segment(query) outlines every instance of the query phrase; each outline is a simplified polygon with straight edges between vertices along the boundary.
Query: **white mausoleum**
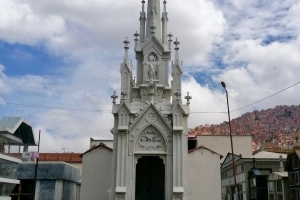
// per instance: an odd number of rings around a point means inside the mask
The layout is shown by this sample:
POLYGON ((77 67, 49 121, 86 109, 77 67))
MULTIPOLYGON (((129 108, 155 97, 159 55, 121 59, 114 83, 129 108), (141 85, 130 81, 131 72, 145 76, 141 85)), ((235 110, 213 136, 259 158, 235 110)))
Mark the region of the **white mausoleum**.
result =
POLYGON ((147 13, 145 7, 145 1, 143 0, 140 16, 140 32, 134 34, 135 38, 134 50, 137 62, 136 79, 132 76, 132 66, 128 55, 129 41, 125 39, 125 52, 123 61, 120 66, 121 80, 121 92, 119 104, 116 102, 117 98, 116 94, 112 95, 113 102, 112 113, 114 117, 114 126, 111 130, 113 137, 113 150, 104 142, 93 140, 92 149, 83 154, 83 171, 82 176, 81 199, 126 200, 209 200, 221 199, 220 155, 203 146, 201 146, 188 154, 188 125, 187 120, 190 113, 189 102, 191 98, 188 94, 183 96, 181 92, 182 63, 179 57, 179 43, 178 39, 172 40, 172 34, 167 32, 168 16, 166 10, 167 2, 164 0, 162 13, 160 7, 160 0, 147 0, 147 13), (170 64, 173 47, 175 51, 174 59, 170 64), (172 80, 169 80, 169 67, 171 71, 172 80))
POLYGON ((116 95, 112 95, 113 101, 113 105, 112 112, 114 116, 114 126, 112 130, 114 139, 113 150, 113 174, 110 192, 110 199, 125 200, 136 200, 153 199, 158 200, 169 199, 184 200, 188 199, 187 146, 187 137, 188 133, 187 124, 187 120, 189 113, 189 105, 182 103, 181 89, 182 67, 182 63, 179 58, 179 41, 176 39, 174 43, 175 47, 175 59, 172 63, 172 80, 170 85, 169 78, 169 64, 171 59, 172 43, 172 34, 168 34, 167 29, 168 18, 166 10, 166 1, 163 2, 164 7, 161 15, 160 0, 148 0, 147 13, 145 11, 145 1, 142 1, 142 11, 140 14, 140 32, 134 34, 135 38, 134 50, 136 55, 137 65, 137 69, 136 80, 133 79, 132 68, 132 64, 128 57, 129 41, 124 41, 125 47, 125 52, 123 61, 120 66, 121 80, 121 95, 119 105, 115 101, 116 95))

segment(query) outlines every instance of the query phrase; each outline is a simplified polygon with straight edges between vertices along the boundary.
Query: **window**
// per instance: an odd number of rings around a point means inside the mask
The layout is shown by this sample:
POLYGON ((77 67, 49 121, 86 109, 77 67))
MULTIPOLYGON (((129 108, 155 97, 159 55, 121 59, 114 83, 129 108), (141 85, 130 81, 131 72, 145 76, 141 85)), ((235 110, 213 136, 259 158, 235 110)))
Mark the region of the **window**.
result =
POLYGON ((295 156, 292 156, 292 168, 294 169, 299 168, 299 161, 297 160, 299 160, 297 155, 293 155, 295 156))
POLYGON ((289 176, 289 185, 295 185, 294 174, 294 172, 290 172, 292 173, 289 173, 288 178, 289 176))
POLYGON ((251 199, 256 199, 257 197, 257 193, 256 188, 253 188, 253 190, 252 188, 250 192, 252 193, 250 193, 251 199))
POLYGON ((254 177, 250 179, 250 187, 256 187, 256 178, 254 177))
POLYGON ((277 180, 277 184, 276 182, 277 186, 277 192, 282 192, 282 181, 281 180, 277 180))
POLYGON ((197 146, 197 140, 188 140, 188 150, 191 150, 196 148, 197 146))
POLYGON ((278 200, 283 200, 283 194, 278 194, 277 199, 278 200))
POLYGON ((274 194, 270 194, 269 198, 270 196, 269 200, 276 200, 274 198, 274 194))
POLYGON ((290 189, 290 200, 297 200, 297 196, 296 191, 295 189, 290 189))
POLYGON ((271 181, 269 183, 268 181, 269 191, 270 192, 272 192, 273 194, 274 190, 274 183, 275 182, 271 181))
POLYGON ((299 183, 299 181, 298 172, 295 172, 294 175, 295 185, 298 185, 299 183))

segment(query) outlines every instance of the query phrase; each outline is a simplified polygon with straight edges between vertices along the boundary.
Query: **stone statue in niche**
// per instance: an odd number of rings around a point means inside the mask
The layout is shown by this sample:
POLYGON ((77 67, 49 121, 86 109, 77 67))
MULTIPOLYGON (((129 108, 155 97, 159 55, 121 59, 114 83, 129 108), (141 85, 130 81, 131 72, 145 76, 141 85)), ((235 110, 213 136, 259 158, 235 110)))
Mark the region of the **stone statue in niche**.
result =
POLYGON ((155 77, 155 73, 154 66, 151 64, 150 64, 148 72, 150 81, 153 81, 155 77))

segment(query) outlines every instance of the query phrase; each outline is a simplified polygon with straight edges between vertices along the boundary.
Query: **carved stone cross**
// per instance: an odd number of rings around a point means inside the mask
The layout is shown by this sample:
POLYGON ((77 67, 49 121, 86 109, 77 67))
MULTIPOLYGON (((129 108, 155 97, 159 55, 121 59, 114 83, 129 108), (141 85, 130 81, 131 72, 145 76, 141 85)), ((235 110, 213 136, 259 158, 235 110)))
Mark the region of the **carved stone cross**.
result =
POLYGON ((185 98, 187 101, 187 105, 191 104, 190 103, 190 99, 193 99, 191 98, 193 97, 189 96, 189 92, 187 92, 187 96, 185 96, 185 98))
POLYGON ((115 104, 116 102, 116 100, 118 97, 116 94, 115 90, 114 93, 111 97, 113 99, 112 103, 115 104))

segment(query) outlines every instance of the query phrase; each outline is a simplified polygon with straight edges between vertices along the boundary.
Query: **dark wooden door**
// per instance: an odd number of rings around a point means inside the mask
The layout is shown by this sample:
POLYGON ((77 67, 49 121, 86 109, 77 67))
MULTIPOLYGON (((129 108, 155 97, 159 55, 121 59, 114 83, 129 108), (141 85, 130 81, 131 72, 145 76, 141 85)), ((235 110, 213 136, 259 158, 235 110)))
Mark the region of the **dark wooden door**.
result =
POLYGON ((162 159, 158 157, 154 156, 146 156, 139 159, 136 168, 136 190, 135 192, 136 200, 164 200, 165 198, 165 167, 162 159))

